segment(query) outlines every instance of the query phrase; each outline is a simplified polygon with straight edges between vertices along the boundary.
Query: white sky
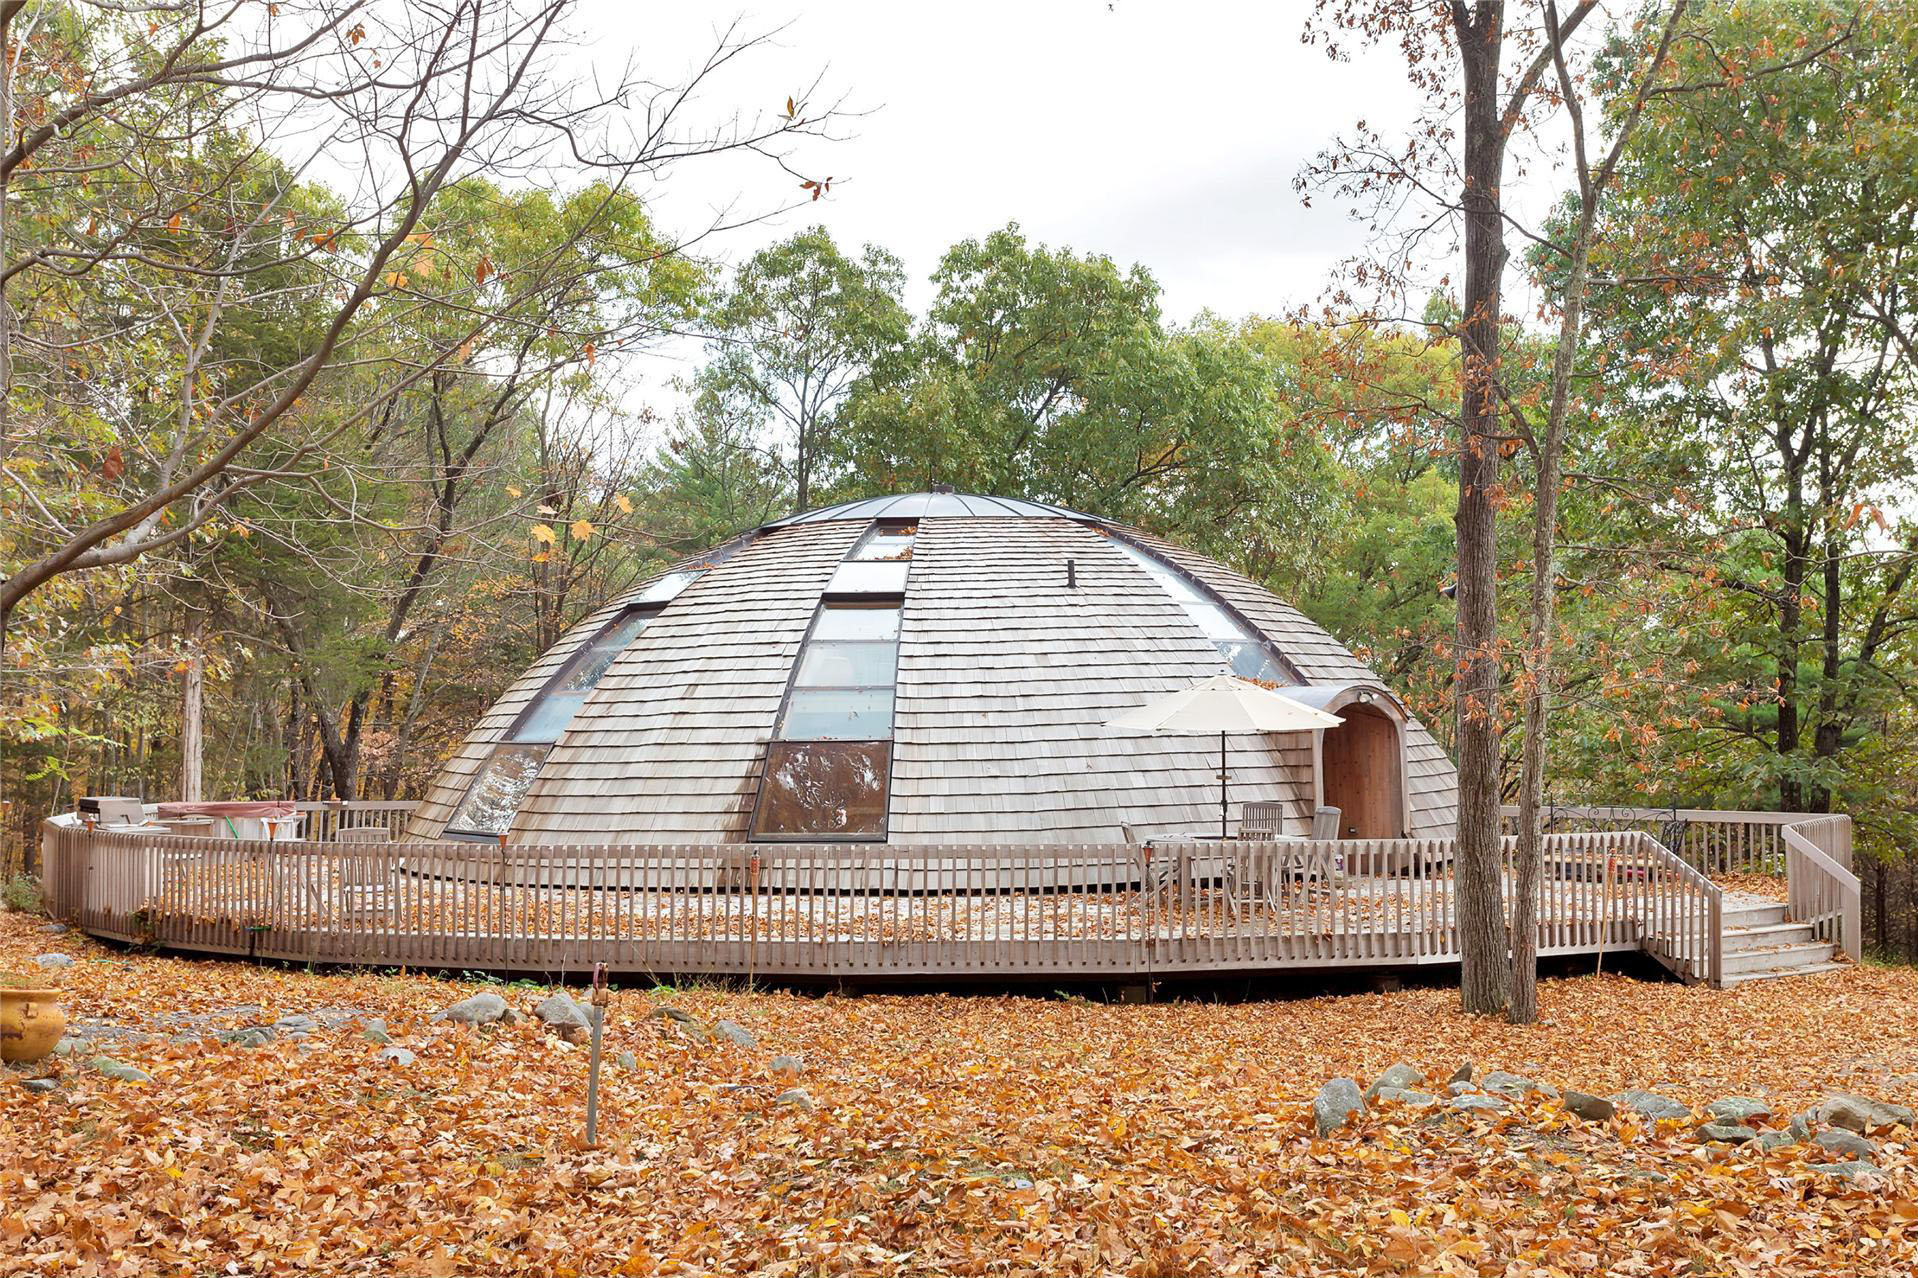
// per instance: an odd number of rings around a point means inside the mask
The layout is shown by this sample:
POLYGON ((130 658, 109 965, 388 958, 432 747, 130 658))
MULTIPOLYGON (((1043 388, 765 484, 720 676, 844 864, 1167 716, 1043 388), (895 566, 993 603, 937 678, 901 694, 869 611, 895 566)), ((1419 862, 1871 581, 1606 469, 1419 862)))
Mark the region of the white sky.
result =
MULTIPOLYGON (((589 0, 581 17, 594 38, 594 61, 612 68, 630 55, 651 77, 674 78, 710 45, 715 25, 742 16, 748 29, 784 28, 778 43, 714 85, 704 114, 776 107, 818 74, 864 116, 847 122, 845 141, 807 144, 795 160, 806 173, 834 176, 830 197, 769 222, 728 232, 704 247, 731 261, 817 220, 846 247, 878 242, 905 261, 915 309, 929 300, 926 277, 950 244, 1017 220, 1032 240, 1146 265, 1163 286, 1166 318, 1182 323, 1204 308, 1228 315, 1275 313, 1319 298, 1337 261, 1365 247, 1362 230, 1324 198, 1304 209, 1291 184, 1299 168, 1335 134, 1361 116, 1387 127, 1410 116, 1412 98, 1391 51, 1369 61, 1336 65, 1300 39, 1310 5, 1304 0, 1172 3, 1167 0, 980 0, 956 5, 825 0, 754 4, 589 0)), ((660 219, 673 229, 704 226, 718 206, 760 213, 799 194, 792 179, 769 164, 696 161, 684 166, 651 200, 660 219)))

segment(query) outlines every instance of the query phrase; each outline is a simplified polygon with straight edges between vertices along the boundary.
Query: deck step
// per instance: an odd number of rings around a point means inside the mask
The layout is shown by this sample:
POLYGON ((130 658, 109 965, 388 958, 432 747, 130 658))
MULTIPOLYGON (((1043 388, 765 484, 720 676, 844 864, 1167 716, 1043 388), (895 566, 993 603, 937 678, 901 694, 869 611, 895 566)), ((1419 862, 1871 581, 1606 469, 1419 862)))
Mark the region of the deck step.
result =
POLYGON ((1785 945, 1810 944, 1815 940, 1814 930, 1811 924, 1786 921, 1752 926, 1726 927, 1723 934, 1724 952, 1730 954, 1785 945))
POLYGON ((1725 974, 1720 988, 1729 988, 1746 983, 1810 975, 1847 969, 1848 964, 1832 961, 1821 961, 1798 966, 1774 968, 1725 974))
POLYGON ((1721 916, 1721 925, 1727 929, 1772 925, 1787 921, 1787 905, 1781 902, 1761 905, 1745 905, 1725 908, 1721 916))
POLYGON ((1736 974, 1766 970, 1799 968, 1830 960, 1834 948, 1827 942, 1815 942, 1764 946, 1723 954, 1722 973, 1727 979, 1736 974))

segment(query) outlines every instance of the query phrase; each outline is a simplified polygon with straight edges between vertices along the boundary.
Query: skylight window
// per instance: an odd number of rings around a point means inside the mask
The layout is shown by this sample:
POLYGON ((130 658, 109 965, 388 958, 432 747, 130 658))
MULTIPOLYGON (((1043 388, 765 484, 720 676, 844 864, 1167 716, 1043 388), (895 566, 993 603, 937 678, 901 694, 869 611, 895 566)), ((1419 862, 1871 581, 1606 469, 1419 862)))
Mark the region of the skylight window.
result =
POLYGON ((1182 609, 1218 651, 1229 671, 1242 677, 1267 683, 1288 684, 1299 682, 1271 645, 1235 615, 1218 597, 1145 550, 1115 535, 1107 539, 1143 569, 1182 609))
POLYGON ((886 832, 901 599, 884 600, 829 599, 822 603, 800 653, 768 756, 753 819, 752 837, 768 839, 827 838, 884 838, 886 832))
POLYGON ((879 522, 870 527, 847 554, 828 586, 826 593, 830 596, 868 595, 903 596, 918 525, 910 523, 879 522))

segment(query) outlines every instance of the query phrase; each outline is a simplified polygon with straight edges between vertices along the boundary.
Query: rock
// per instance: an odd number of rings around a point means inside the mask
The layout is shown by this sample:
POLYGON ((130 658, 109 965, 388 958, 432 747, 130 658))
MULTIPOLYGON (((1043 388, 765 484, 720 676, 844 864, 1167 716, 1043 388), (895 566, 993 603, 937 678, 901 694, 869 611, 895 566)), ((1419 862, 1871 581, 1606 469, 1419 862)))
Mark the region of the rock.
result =
POLYGON ((654 1007, 648 1014, 648 1019, 668 1019, 682 1023, 699 1024, 698 1018, 689 1012, 674 1006, 662 1004, 654 1007))
POLYGON ((714 1031, 737 1046, 748 1049, 757 1047, 758 1043, 756 1037, 742 1026, 730 1020, 723 1019, 716 1022, 713 1027, 714 1031))
POLYGON ((378 1054, 378 1059, 394 1066, 403 1067, 412 1065, 416 1059, 415 1053, 403 1047, 395 1046, 389 1046, 382 1049, 378 1054))
POLYGON ((500 995, 490 992, 483 992, 455 1003, 434 1016, 435 1020, 449 1020, 460 1024, 477 1025, 490 1023, 501 1020, 508 1009, 505 1001, 500 995))
POLYGON ((136 1082, 151 1082, 151 1075, 143 1070, 106 1056, 96 1056, 91 1062, 91 1066, 96 1072, 119 1081, 136 1082))
POLYGON ((499 1023, 507 1025, 517 1024, 525 1018, 523 1014, 509 1006, 502 1011, 499 1019, 499 1023))
POLYGON ((558 990, 548 996, 533 1009, 533 1016, 549 1026, 572 1025, 590 1028, 591 1022, 589 1013, 564 990, 558 990))
POLYGON ((68 1057, 76 1054, 84 1045, 81 1041, 72 1037, 63 1037, 56 1042, 53 1051, 53 1055, 61 1057, 68 1057))
POLYGON ((1874 1156, 1878 1151, 1875 1143, 1847 1129, 1835 1128, 1820 1132, 1813 1136, 1811 1143, 1828 1151, 1854 1159, 1866 1159, 1874 1156))
POLYGON ((1808 1164, 1812 1169, 1847 1180, 1853 1180, 1861 1177, 1883 1175, 1882 1169, 1869 1162, 1853 1160, 1842 1162, 1818 1164, 1808 1164))
POLYGON ((34 957, 32 961, 42 969, 61 970, 75 966, 75 960, 68 955, 57 953, 44 953, 34 957))
POLYGON ((1714 1120, 1720 1123, 1745 1123, 1752 1119, 1763 1119, 1771 1117, 1771 1108, 1767 1102, 1751 1098, 1734 1098, 1715 1099, 1706 1108, 1714 1120))
POLYGON ((56 935, 65 934, 69 930, 66 924, 58 922, 51 922, 43 925, 38 929, 41 934, 50 935, 56 935))
POLYGON ((1885 1104, 1852 1094, 1837 1094, 1821 1102, 1810 1111, 1811 1119, 1863 1135, 1878 1128, 1899 1125, 1914 1126, 1913 1111, 1904 1107, 1885 1104))
POLYGON ((1798 1143, 1798 1138, 1788 1131, 1764 1132, 1758 1138, 1758 1143, 1761 1149, 1766 1153, 1798 1143))
POLYGON ((1354 1113, 1363 1115, 1366 1111, 1364 1099, 1356 1083, 1348 1078, 1334 1078, 1322 1086, 1311 1105, 1317 1132, 1322 1137, 1345 1125, 1354 1113))
POLYGON ((1461 1064, 1448 1080, 1448 1083, 1458 1083, 1471 1081, 1473 1076, 1473 1063, 1468 1060, 1461 1064))
POLYGON ((631 1051, 621 1051, 616 1058, 616 1062, 621 1069, 630 1071, 637 1070, 639 1065, 637 1057, 631 1051))
POLYGON ((363 1035, 366 1041, 381 1045, 390 1044, 392 1040, 384 1019, 375 1017, 364 1021, 363 1035))
POLYGON ((1379 1102, 1400 1104, 1415 1108, 1428 1108, 1438 1103, 1438 1098, 1430 1093, 1414 1089, 1387 1086, 1378 1089, 1372 1098, 1379 1102))
POLYGON ((1623 1105, 1643 1117, 1653 1119, 1680 1119, 1690 1117, 1691 1111, 1689 1107, 1664 1096, 1636 1089, 1629 1089, 1612 1095, 1609 1099, 1616 1105, 1623 1105))
POLYGON ((262 1026, 250 1026, 220 1032, 215 1036, 219 1041, 229 1045, 247 1048, 255 1048, 264 1046, 274 1041, 275 1033, 273 1029, 262 1026))
POLYGON ((1398 1090, 1417 1088, 1425 1081, 1423 1072, 1403 1062, 1391 1065, 1365 1090, 1364 1099, 1370 1103, 1383 1089, 1390 1088, 1398 1090))
POLYGON ((20 1080, 20 1085, 28 1091, 43 1094, 51 1093, 57 1090, 59 1080, 52 1078, 32 1078, 20 1080))
POLYGON ((1478 1094, 1478 1087, 1470 1081, 1462 1080, 1456 1080, 1447 1083, 1447 1090, 1453 1097, 1470 1094, 1478 1094))
POLYGON ((272 1028, 277 1032, 293 1038, 302 1038, 320 1029, 320 1023, 314 1016, 298 1013, 282 1015, 274 1024, 272 1028))
POLYGON ((1588 1121, 1601 1122, 1609 1121, 1615 1114, 1616 1108, 1612 1101, 1574 1090, 1567 1090, 1563 1097, 1563 1107, 1569 1112, 1588 1121))
POLYGON ((1811 1117, 1809 1112, 1802 1112, 1793 1116, 1789 1122, 1787 1130, 1794 1140, 1798 1142, 1809 1140, 1811 1133, 1811 1117))
POLYGON ((792 1106, 809 1111, 815 1107, 809 1094, 803 1088, 793 1088, 780 1092, 774 1099, 774 1105, 792 1106))
POLYGON ((1556 1089, 1522 1076, 1499 1070, 1488 1071, 1480 1081, 1483 1090, 1507 1096, 1513 1099, 1522 1099, 1533 1093, 1540 1093, 1554 1099, 1559 1098, 1556 1089))
POLYGON ((773 1058, 769 1067, 772 1073, 777 1076, 787 1078, 796 1078, 802 1073, 804 1068, 802 1060, 796 1056, 783 1054, 773 1058))
POLYGON ((1480 1094, 1462 1094, 1454 1097, 1448 1104, 1449 1108, 1464 1111, 1479 1111, 1483 1110, 1502 1111, 1509 1109, 1509 1102, 1502 1097, 1480 1094))
POLYGON ((1695 1130, 1698 1137, 1702 1141, 1741 1144, 1753 1141, 1758 1138, 1758 1134, 1754 1129, 1740 1124, 1725 1122, 1703 1124, 1695 1130))

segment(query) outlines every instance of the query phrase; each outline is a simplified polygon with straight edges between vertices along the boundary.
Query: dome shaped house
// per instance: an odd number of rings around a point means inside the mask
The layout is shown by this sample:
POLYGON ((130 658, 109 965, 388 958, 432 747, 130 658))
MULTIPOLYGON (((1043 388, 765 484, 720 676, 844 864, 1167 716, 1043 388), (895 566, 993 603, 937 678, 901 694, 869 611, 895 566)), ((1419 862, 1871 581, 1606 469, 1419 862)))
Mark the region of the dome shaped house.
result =
POLYGON ((894 845, 1120 843, 1218 830, 1221 814, 1218 736, 1129 733, 1106 725, 1123 712, 1228 670, 1272 685, 1289 698, 1339 715, 1337 728, 1230 739, 1228 821, 1236 826, 1247 805, 1286 833, 1307 834, 1317 808, 1338 807, 1340 835, 1368 839, 1449 836, 1454 821, 1456 776, 1440 746, 1374 673, 1304 615, 1236 572, 1156 537, 1088 515, 1029 501, 938 492, 855 501, 777 520, 671 568, 581 621, 508 689, 447 764, 410 820, 408 837, 540 846, 870 842, 894 845))

